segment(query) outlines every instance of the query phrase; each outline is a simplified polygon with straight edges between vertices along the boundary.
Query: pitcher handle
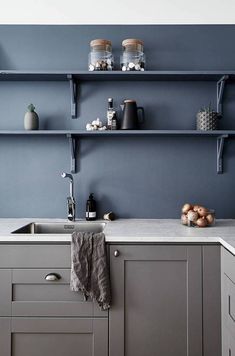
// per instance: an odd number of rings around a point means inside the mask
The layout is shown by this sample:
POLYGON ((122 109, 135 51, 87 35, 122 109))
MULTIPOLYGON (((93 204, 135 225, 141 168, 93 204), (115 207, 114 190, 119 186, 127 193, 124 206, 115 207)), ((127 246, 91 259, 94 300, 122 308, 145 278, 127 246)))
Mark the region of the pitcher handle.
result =
POLYGON ((143 124, 145 120, 145 112, 143 107, 137 107, 137 110, 140 110, 142 112, 141 116, 141 120, 138 121, 140 122, 138 123, 143 124))

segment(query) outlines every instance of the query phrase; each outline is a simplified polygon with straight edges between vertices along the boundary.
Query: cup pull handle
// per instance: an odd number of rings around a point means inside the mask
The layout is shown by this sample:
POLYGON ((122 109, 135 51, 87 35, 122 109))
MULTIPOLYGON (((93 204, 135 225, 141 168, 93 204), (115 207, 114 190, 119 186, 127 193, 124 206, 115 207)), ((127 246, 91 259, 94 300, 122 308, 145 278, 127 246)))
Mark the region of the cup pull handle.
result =
POLYGON ((45 278, 46 281, 50 281, 54 282, 52 281, 57 281, 61 279, 61 276, 59 274, 55 273, 50 273, 46 275, 45 278))
POLYGON ((120 254, 119 250, 115 250, 114 253, 114 257, 118 257, 120 254))

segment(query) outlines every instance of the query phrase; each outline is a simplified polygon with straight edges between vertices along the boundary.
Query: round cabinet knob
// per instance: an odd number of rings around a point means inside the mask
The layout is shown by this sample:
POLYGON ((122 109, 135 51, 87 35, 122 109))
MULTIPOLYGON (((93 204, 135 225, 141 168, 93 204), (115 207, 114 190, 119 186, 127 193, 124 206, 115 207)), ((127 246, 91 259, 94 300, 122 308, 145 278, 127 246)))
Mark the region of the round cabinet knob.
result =
POLYGON ((54 273, 50 273, 46 275, 45 278, 46 281, 57 281, 61 279, 61 276, 58 274, 54 273))
POLYGON ((114 257, 118 257, 120 254, 119 250, 115 250, 114 253, 114 257))

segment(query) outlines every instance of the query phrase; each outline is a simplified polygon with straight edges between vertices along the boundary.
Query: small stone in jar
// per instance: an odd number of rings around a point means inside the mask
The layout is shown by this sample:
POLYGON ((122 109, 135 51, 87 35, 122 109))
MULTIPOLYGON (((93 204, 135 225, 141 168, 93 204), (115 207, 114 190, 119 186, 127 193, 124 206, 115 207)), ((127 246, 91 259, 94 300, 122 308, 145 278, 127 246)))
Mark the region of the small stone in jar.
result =
POLYGON ((102 70, 106 70, 107 68, 107 63, 103 61, 102 60, 101 65, 102 70))
POLYGON ((113 68, 113 63, 110 58, 109 60, 105 61, 107 60, 103 60, 97 61, 97 62, 90 65, 89 67, 89 69, 91 65, 92 67, 90 68, 93 70, 99 71, 103 71, 112 70, 113 68), (94 69, 92 69, 93 66, 94 69))
POLYGON ((126 62, 128 63, 121 63, 121 67, 122 71, 143 71, 144 69, 144 62, 135 63, 131 62, 126 62))
POLYGON ((94 71, 95 67, 91 64, 89 66, 89 71, 94 71))

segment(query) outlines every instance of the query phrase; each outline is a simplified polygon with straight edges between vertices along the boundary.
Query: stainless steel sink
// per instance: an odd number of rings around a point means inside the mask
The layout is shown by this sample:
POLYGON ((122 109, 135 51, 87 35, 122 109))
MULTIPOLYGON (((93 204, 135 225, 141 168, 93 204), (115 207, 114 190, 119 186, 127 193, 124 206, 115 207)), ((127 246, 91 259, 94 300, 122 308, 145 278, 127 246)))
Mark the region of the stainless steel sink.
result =
POLYGON ((71 234, 75 231, 80 232, 91 232, 96 233, 103 232, 103 231, 105 227, 105 223, 87 222, 74 222, 64 223, 60 222, 44 223, 36 223, 32 222, 12 232, 12 234, 71 234))

